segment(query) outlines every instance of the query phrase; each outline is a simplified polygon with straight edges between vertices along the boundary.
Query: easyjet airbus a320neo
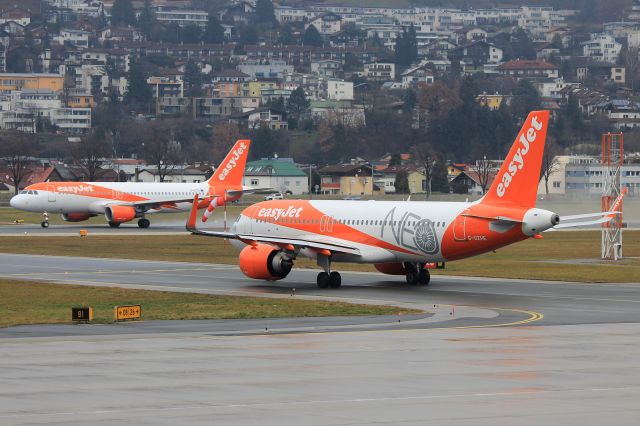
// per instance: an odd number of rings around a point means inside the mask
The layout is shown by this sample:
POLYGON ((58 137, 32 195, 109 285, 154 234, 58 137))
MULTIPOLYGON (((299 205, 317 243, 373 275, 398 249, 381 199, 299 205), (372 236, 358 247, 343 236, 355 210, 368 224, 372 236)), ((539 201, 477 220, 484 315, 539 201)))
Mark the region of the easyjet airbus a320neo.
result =
MULTIPOLYGON (((62 213, 64 220, 71 222, 83 221, 100 214, 104 214, 110 226, 115 227, 138 218, 138 227, 148 228, 151 222, 144 216, 154 213, 170 213, 190 210, 193 198, 197 194, 201 200, 197 208, 203 208, 209 206, 208 213, 216 207, 237 199, 245 193, 254 192, 256 188, 242 186, 242 181, 250 144, 250 140, 238 140, 209 180, 199 183, 78 182, 43 182, 30 185, 9 201, 11 206, 21 210, 37 212, 62 213)), ((42 226, 47 228, 48 222, 44 221, 42 226)))
POLYGON ((235 245, 243 247, 239 257, 240 270, 247 276, 255 279, 278 280, 287 276, 298 256, 315 258, 322 270, 316 279, 320 288, 338 288, 341 284, 340 274, 331 267, 336 262, 372 263, 383 274, 405 275, 409 284, 428 284, 430 279, 428 268, 449 261, 475 256, 540 234, 548 229, 608 222, 616 215, 621 203, 620 197, 609 212, 568 216, 564 218, 553 212, 536 208, 536 197, 549 118, 549 111, 535 111, 530 113, 487 194, 480 201, 468 202, 351 201, 328 201, 276 200, 258 203, 244 210, 228 233, 196 230, 196 207, 199 202, 197 196, 186 228, 193 233, 230 239, 235 245), (574 222, 584 218, 600 218, 594 220, 574 222))

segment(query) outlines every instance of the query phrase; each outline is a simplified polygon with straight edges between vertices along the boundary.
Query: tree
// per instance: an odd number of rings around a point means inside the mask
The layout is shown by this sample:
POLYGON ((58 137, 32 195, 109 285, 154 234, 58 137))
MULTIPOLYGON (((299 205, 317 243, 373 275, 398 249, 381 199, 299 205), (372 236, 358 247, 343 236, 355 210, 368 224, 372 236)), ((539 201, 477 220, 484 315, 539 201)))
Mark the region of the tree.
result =
POLYGON ((275 24, 277 22, 275 16, 273 4, 270 0, 257 0, 256 4, 255 13, 255 23, 275 24))
POLYGON ((151 38, 152 31, 157 22, 155 15, 151 6, 151 0, 145 0, 143 8, 138 18, 137 24, 142 33, 148 38, 151 38))
POLYGON ((392 154, 388 164, 388 167, 400 166, 402 162, 401 159, 401 155, 397 153, 393 154, 392 154))
POLYGON ((544 179, 545 185, 545 192, 547 198, 549 195, 549 180, 551 176, 560 170, 560 164, 557 157, 558 149, 553 138, 549 137, 547 140, 543 154, 541 173, 541 178, 544 179))
POLYGON ((146 74, 138 62, 132 62, 127 76, 128 84, 127 91, 125 95, 125 103, 138 107, 147 106, 150 101, 151 101, 153 94, 151 89, 147 83, 147 76, 146 74))
POLYGON ((196 44, 201 40, 202 32, 201 28, 195 24, 190 24, 183 27, 180 32, 180 41, 184 43, 192 44, 196 44))
POLYGON ((415 146, 413 150, 414 158, 421 168, 425 176, 427 184, 426 191, 426 199, 430 197, 432 190, 432 182, 436 166, 440 161, 437 154, 431 145, 427 143, 423 143, 415 146))
POLYGON ((406 170, 400 168, 396 174, 394 185, 396 193, 403 194, 409 193, 409 188, 408 175, 406 170))
POLYGON ((537 90, 532 84, 532 83, 525 79, 521 79, 518 83, 514 91, 514 98, 512 104, 512 113, 517 117, 526 117, 529 112, 540 108, 541 100, 537 90))
POLYGON ((202 95, 202 74, 199 66, 193 59, 187 62, 185 67, 184 82, 186 86, 186 97, 196 97, 202 95))
POLYGON ((111 16, 111 24, 115 26, 122 24, 131 25, 136 25, 136 16, 134 12, 131 0, 115 0, 112 7, 111 16))
POLYGON ((485 154, 482 159, 477 160, 475 164, 471 166, 471 170, 477 174, 478 183, 481 188, 483 194, 485 194, 489 183, 491 179, 492 166, 490 159, 488 161, 485 154))
POLYGON ((82 168, 84 176, 84 180, 91 181, 96 181, 104 158, 108 151, 105 131, 101 128, 97 128, 89 135, 81 139, 74 147, 72 151, 72 155, 76 163, 82 168))
POLYGON ((0 157, 4 158, 7 167, 7 171, 10 180, 14 186, 14 193, 18 195, 21 185, 30 172, 31 156, 34 153, 33 134, 21 133, 16 132, 4 136, 0 142, 0 157))
POLYGON ((145 132, 143 151, 144 158, 151 164, 155 166, 160 182, 164 182, 167 175, 178 165, 182 163, 182 155, 180 143, 174 140, 172 133, 170 128, 162 123, 155 123, 149 127, 146 133, 145 132))
POLYGON ((511 45, 513 50, 513 58, 507 58, 510 59, 536 59, 536 52, 533 43, 523 28, 519 28, 516 32, 512 39, 511 45))
POLYGON ((217 161, 221 161, 237 140, 241 138, 241 133, 236 123, 220 122, 214 125, 212 133, 212 158, 217 161))
POLYGON ((202 36, 202 41, 206 43, 218 44, 222 44, 225 40, 224 33, 224 28, 218 19, 215 15, 210 13, 208 19, 205 30, 202 36))
POLYGON ((291 120, 294 125, 296 128, 301 116, 308 110, 309 106, 309 102, 306 98, 304 90, 300 85, 292 92, 287 102, 286 106, 286 110, 289 115, 289 119, 291 120))
POLYGON ((461 103, 456 93, 440 81, 436 81, 433 85, 421 85, 417 97, 417 103, 420 110, 420 125, 426 127, 428 124, 428 120, 437 120, 444 117, 452 110, 458 107, 461 103))
POLYGON ((319 47, 323 46, 323 41, 322 37, 314 25, 309 25, 303 35, 302 40, 302 44, 306 46, 315 46, 319 47))
POLYGON ((279 34, 278 37, 278 42, 283 45, 290 45, 295 44, 295 39, 294 39, 291 27, 289 24, 285 24, 281 29, 279 34))

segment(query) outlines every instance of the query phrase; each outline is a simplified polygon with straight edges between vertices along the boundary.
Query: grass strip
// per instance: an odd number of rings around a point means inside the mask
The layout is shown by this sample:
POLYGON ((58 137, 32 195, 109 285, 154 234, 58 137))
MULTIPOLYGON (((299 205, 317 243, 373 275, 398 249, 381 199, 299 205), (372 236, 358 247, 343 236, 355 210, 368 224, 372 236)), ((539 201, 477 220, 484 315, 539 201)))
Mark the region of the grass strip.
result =
POLYGON ((293 298, 282 299, 236 296, 229 296, 130 289, 119 288, 45 283, 30 281, 0 279, 0 327, 5 327, 26 324, 48 324, 71 323, 71 306, 92 306, 94 313, 94 323, 109 323, 113 321, 113 307, 119 305, 142 304, 143 320, 192 320, 215 319, 242 319, 306 317, 389 315, 421 313, 421 311, 388 306, 351 304, 342 302, 312 301, 293 298))

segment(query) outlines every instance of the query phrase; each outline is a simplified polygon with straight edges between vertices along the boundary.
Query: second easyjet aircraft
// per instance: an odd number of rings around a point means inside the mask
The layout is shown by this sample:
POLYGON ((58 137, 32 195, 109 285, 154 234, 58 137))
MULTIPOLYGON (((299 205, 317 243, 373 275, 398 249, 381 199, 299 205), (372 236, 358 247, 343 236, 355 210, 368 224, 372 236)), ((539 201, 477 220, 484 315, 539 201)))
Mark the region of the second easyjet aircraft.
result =
POLYGON ((549 111, 535 111, 530 113, 487 194, 477 202, 305 201, 276 200, 258 203, 244 210, 229 232, 198 231, 195 226, 198 200, 197 195, 186 229, 197 234, 231 239, 237 246, 244 246, 239 257, 240 268, 245 275, 255 279, 278 280, 287 276, 298 256, 315 258, 323 271, 318 274, 317 283, 320 288, 341 287, 341 275, 332 269, 332 262, 374 263, 380 272, 405 276, 409 284, 428 284, 430 277, 428 267, 438 263, 475 256, 540 234, 548 229, 608 222, 620 207, 621 197, 609 212, 569 216, 561 219, 556 213, 535 207, 536 197, 549 118, 549 111), (601 217, 603 218, 582 222, 571 222, 579 219, 601 217))
MULTIPOLYGON (((138 227, 149 228, 150 222, 145 216, 152 213, 169 213, 189 210, 195 193, 201 198, 197 208, 209 207, 209 212, 213 208, 238 199, 245 193, 256 191, 256 188, 242 186, 242 181, 251 140, 238 140, 209 180, 201 183, 154 183, 118 182, 41 182, 27 187, 11 199, 10 205, 17 209, 36 212, 61 213, 65 221, 76 222, 83 221, 99 214, 104 214, 110 226, 115 227, 138 218, 138 227)), ((43 222, 43 227, 47 227, 49 222, 43 222)))

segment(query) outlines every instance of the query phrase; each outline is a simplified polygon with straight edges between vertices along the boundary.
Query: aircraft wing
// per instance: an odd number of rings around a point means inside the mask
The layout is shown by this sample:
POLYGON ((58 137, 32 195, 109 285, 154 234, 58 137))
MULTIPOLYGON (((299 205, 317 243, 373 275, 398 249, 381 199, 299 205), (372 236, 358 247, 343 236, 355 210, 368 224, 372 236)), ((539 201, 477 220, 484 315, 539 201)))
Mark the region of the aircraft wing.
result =
MULTIPOLYGON (((273 192, 274 190, 273 188, 265 187, 263 188, 253 188, 234 190, 229 190, 227 191, 227 195, 232 196, 243 195, 247 194, 260 193, 264 193, 273 192)), ((189 199, 189 202, 193 201, 193 199, 189 199)))
POLYGON ((193 205, 186 225, 186 229, 193 234, 211 237, 234 239, 244 242, 248 244, 255 243, 264 243, 282 247, 285 246, 292 246, 299 249, 306 248, 357 255, 361 254, 358 248, 326 240, 286 238, 282 237, 253 234, 246 234, 230 232, 210 231, 199 230, 196 226, 197 213, 198 195, 193 198, 193 205))

